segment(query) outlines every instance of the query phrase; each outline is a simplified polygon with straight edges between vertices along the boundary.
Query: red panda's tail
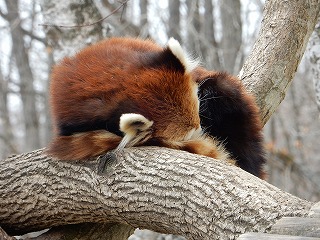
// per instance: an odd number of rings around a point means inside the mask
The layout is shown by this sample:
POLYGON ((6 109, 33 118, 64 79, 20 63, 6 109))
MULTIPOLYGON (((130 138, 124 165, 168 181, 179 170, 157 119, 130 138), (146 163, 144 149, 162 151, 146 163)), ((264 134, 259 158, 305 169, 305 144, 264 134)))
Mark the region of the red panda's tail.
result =
POLYGON ((97 130, 88 132, 78 133, 68 136, 56 136, 52 143, 51 143, 46 151, 47 154, 57 158, 61 160, 78 160, 85 159, 91 157, 100 155, 110 150, 114 149, 118 146, 121 141, 121 137, 107 131, 103 130, 97 130))

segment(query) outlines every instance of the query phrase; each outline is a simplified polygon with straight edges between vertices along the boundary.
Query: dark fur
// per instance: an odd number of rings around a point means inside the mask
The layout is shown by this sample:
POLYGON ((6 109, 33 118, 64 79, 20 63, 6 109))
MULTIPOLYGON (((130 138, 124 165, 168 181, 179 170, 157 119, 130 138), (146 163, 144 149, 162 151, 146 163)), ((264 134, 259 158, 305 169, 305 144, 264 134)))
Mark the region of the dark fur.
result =
POLYGON ((223 142, 227 151, 229 151, 239 167, 252 174, 262 178, 264 177, 263 166, 265 162, 262 132, 262 125, 259 116, 259 112, 253 97, 248 94, 242 85, 239 79, 226 73, 218 72, 211 72, 201 68, 198 68, 193 71, 193 76, 200 85, 198 94, 200 101, 200 112, 201 124, 205 132, 223 142))

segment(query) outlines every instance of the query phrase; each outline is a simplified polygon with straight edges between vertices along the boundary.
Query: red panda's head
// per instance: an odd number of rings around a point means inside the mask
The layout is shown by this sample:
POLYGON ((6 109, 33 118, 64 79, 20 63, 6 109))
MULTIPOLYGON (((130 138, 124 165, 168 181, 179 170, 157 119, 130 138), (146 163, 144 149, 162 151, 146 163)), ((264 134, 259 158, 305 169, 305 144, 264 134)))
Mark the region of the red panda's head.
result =
POLYGON ((153 122, 152 127, 152 138, 157 138, 173 140, 187 140, 199 135, 201 131, 199 113, 199 102, 197 94, 198 87, 195 81, 191 77, 190 72, 197 66, 197 62, 190 59, 183 51, 179 43, 175 39, 170 39, 166 48, 159 52, 155 53, 144 60, 143 66, 133 73, 133 77, 137 80, 132 82, 127 96, 131 99, 137 107, 135 113, 139 113, 148 119, 153 122))

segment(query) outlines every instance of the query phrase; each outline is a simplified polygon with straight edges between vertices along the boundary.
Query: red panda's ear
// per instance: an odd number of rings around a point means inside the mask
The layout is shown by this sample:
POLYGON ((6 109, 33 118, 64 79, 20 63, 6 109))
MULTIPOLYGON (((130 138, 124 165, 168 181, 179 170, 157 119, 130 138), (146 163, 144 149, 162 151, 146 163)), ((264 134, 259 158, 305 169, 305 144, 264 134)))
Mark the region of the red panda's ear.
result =
POLYGON ((168 42, 167 47, 171 52, 180 62, 183 66, 185 70, 186 73, 189 73, 199 65, 199 60, 197 59, 193 59, 186 53, 184 51, 181 46, 179 42, 173 38, 170 38, 168 42))
POLYGON ((155 68, 164 68, 184 73, 190 73, 193 69, 197 67, 200 61, 190 58, 188 54, 184 52, 184 51, 178 41, 173 38, 170 38, 167 45, 163 50, 164 51, 158 52, 148 53, 147 55, 145 64, 150 67, 155 68))

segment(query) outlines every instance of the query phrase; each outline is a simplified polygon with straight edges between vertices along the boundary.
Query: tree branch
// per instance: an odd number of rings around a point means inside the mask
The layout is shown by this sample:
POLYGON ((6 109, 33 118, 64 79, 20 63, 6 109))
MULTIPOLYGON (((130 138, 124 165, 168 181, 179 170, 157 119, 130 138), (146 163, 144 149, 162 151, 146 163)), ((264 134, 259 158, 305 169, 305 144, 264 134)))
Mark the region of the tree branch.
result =
POLYGON ((313 0, 309 1, 301 0, 287 1, 267 0, 265 6, 261 29, 252 51, 240 72, 240 76, 249 92, 251 92, 256 96, 257 102, 260 108, 262 120, 265 124, 277 108, 285 96, 286 91, 290 84, 296 71, 307 45, 310 36, 314 29, 320 10, 320 0, 313 0))
POLYGON ((42 150, 12 157, 2 161, 0 168, 0 221, 3 228, 10 234, 19 234, 55 226, 85 222, 105 223, 112 222, 126 223, 133 227, 147 228, 156 231, 182 235, 190 239, 209 239, 230 238, 247 231, 265 231, 278 219, 284 216, 305 216, 312 205, 308 202, 290 195, 234 166, 218 161, 185 152, 155 147, 125 149, 122 153, 116 153, 116 160, 112 162, 107 162, 107 168, 101 176, 96 173, 101 159, 89 161, 70 162, 54 160, 43 154, 42 150))
POLYGON ((46 39, 35 35, 34 33, 27 30, 26 30, 20 26, 22 32, 26 35, 27 35, 33 39, 34 39, 42 43, 46 46, 47 44, 46 39))
POLYGON ((6 14, 0 9, 0 15, 3 19, 8 21, 8 15, 6 14))

